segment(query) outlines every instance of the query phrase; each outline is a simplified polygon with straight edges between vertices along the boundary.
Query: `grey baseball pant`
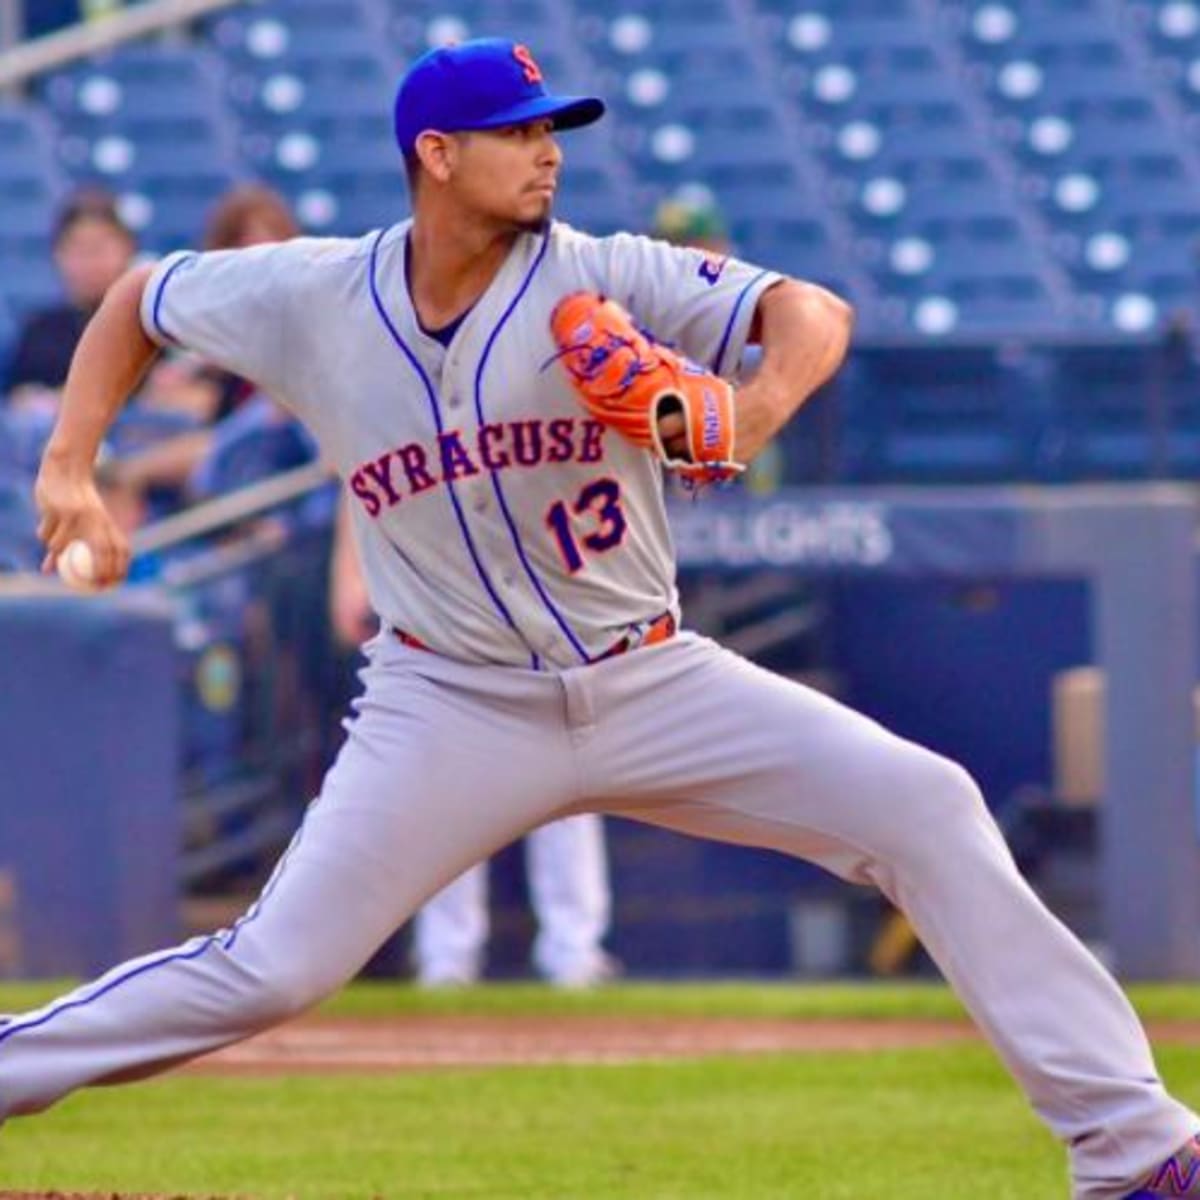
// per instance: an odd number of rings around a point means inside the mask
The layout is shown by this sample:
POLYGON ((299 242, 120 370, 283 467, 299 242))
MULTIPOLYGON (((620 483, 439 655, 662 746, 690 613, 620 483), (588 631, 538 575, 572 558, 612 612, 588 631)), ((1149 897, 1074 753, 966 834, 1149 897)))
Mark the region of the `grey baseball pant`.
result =
POLYGON ((846 879, 878 886, 905 914, 1042 1119, 1069 1146, 1076 1200, 1115 1200, 1129 1181, 1177 1148, 1200 1122, 1164 1092, 1139 1022, 1118 986, 1024 883, 973 782, 961 768, 809 689, 766 672, 695 634, 558 674, 459 663, 403 646, 385 634, 374 640, 348 739, 294 840, 258 901, 232 929, 129 963, 37 1012, 0 1024, 0 1116, 34 1112, 85 1085, 134 1079, 254 1034, 313 1005, 351 978, 383 940, 430 896, 473 863, 546 820, 581 811, 606 811, 705 837, 772 848, 814 861, 846 879))

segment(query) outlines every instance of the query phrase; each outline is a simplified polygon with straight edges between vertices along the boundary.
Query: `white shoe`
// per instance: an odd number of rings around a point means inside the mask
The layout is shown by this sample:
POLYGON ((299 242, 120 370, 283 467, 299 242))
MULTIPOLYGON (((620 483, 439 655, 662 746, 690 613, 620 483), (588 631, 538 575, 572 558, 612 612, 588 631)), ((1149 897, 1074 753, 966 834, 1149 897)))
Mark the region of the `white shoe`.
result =
POLYGON ((545 979, 553 987, 569 990, 584 990, 596 987, 612 981, 622 974, 622 965, 615 957, 603 951, 598 952, 570 965, 546 972, 545 979))
POLYGON ((468 987, 479 982, 479 972, 468 965, 437 964, 419 969, 416 978, 417 986, 426 989, 438 989, 468 987))

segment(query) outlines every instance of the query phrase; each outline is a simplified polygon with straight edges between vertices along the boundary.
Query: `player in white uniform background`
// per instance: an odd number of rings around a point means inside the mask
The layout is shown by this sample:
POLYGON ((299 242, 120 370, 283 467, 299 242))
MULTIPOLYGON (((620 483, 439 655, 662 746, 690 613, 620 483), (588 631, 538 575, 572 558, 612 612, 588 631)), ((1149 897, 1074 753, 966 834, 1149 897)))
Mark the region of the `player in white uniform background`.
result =
POLYGON ((397 142, 418 164, 413 219, 357 240, 307 240, 211 255, 177 254, 116 284, 80 343, 36 490, 50 566, 74 538, 89 542, 103 582, 123 577, 129 550, 93 491, 92 464, 104 431, 160 345, 179 344, 259 384, 307 424, 352 492, 355 530, 369 592, 381 620, 345 745, 260 899, 234 927, 125 965, 44 1008, 0 1024, 0 1118, 41 1109, 81 1086, 149 1074, 282 1021, 337 989, 418 906, 467 867, 539 824, 578 812, 607 811, 680 831, 785 851, 886 893, 904 913, 1040 1116, 1068 1148, 1076 1200, 1117 1200, 1162 1176, 1160 1195, 1200 1195, 1200 1182, 1179 1167, 1194 1157, 1200 1118, 1166 1094, 1134 1012, 1115 982, 1027 888, 973 782, 962 769, 831 700, 677 628, 676 570, 661 488, 663 461, 688 456, 680 472, 751 458, 845 357, 851 324, 848 308, 824 290, 747 266, 623 235, 598 240, 548 221, 562 157, 554 133, 599 118, 599 100, 551 97, 527 49, 489 39, 431 52, 412 66, 396 98, 397 142), (748 339, 762 341, 762 368, 734 397, 720 381, 652 350, 614 304, 597 305, 596 292, 616 299, 660 339, 722 376, 733 377, 748 339), (657 429, 621 404, 641 387, 643 362, 688 400, 657 429), (462 318, 447 347, 425 335, 462 318))
MULTIPOLYGON (((602 817, 592 813, 581 813, 537 827, 523 841, 528 892, 537 927, 531 950, 532 964, 539 975, 555 987, 588 988, 609 981, 616 972, 616 962, 601 945, 610 925, 611 900, 602 817)), ((432 897, 414 917, 413 950, 417 981, 426 986, 473 984, 481 977, 484 951, 490 927, 488 911, 489 864, 477 863, 432 897)))

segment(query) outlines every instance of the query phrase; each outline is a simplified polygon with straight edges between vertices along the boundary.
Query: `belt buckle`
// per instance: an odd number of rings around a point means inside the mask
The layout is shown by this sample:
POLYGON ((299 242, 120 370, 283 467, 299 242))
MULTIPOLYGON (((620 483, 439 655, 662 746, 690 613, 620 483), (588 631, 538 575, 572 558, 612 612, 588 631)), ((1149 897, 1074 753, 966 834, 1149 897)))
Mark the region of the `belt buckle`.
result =
POLYGON ((644 645, 651 632, 663 618, 661 615, 651 620, 636 623, 628 629, 623 641, 623 652, 636 649, 644 645))
POLYGON ((647 644, 655 644, 660 641, 667 640, 675 631, 675 623, 673 615, 668 611, 654 618, 632 624, 627 629, 626 634, 593 661, 598 661, 626 653, 647 644), (663 630, 662 636, 655 638, 655 634, 659 629, 663 630))

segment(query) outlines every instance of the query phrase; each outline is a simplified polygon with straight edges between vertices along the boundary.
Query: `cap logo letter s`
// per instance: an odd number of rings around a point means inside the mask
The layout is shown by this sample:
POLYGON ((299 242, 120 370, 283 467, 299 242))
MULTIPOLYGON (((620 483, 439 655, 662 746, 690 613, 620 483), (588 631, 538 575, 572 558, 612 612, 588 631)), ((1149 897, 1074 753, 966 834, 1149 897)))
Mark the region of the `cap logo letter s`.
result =
POLYGON ((530 84, 539 84, 543 82, 543 75, 540 68, 534 59, 529 49, 523 44, 516 44, 513 49, 513 56, 522 68, 525 80, 530 84))

